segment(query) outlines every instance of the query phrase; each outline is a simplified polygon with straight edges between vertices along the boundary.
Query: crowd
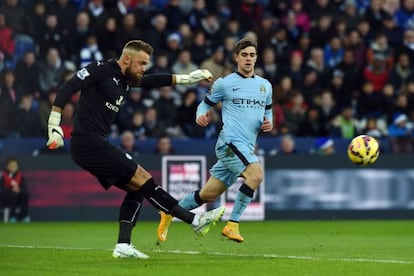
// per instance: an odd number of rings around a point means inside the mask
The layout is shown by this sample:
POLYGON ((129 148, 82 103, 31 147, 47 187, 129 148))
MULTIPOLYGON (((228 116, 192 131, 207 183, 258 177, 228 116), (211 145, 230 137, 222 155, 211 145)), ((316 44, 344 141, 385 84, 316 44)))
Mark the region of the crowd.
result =
MULTIPOLYGON (((197 68, 209 69, 216 79, 234 71, 232 56, 234 42, 245 36, 251 36, 259 42, 259 55, 256 73, 268 79, 273 85, 274 130, 268 135, 279 136, 288 134, 297 137, 328 137, 351 138, 361 133, 366 133, 376 137, 414 137, 414 0, 244 0, 238 1, 212 0, 35 0, 0 0, 0 137, 46 137, 48 116, 59 84, 70 77, 80 68, 91 62, 118 57, 122 46, 131 39, 141 39, 151 44, 156 52, 147 73, 165 73, 186 74, 197 68)), ((194 121, 196 107, 208 90, 209 83, 201 82, 193 86, 175 86, 149 90, 134 88, 121 107, 111 135, 118 138, 126 131, 137 139, 156 137, 187 137, 212 138, 217 136, 221 121, 218 112, 213 114, 213 123, 206 128, 199 128, 194 121)), ((63 109, 62 124, 65 136, 69 138, 76 111, 77 96, 63 109)))

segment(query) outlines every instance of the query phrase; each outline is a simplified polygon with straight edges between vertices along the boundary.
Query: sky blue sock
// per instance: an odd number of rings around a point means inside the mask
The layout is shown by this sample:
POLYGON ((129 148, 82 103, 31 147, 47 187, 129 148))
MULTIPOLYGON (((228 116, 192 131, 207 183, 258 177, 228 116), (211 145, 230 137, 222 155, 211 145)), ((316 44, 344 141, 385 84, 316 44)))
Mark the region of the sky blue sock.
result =
POLYGON ((183 208, 187 210, 191 210, 196 208, 200 206, 196 201, 195 198, 195 192, 190 192, 192 193, 187 194, 184 198, 179 201, 179 205, 183 208))
POLYGON ((236 196, 235 203, 233 207, 232 212, 230 216, 230 220, 232 221, 239 222, 241 216, 249 204, 252 200, 252 197, 247 196, 246 194, 240 191, 238 191, 236 196))

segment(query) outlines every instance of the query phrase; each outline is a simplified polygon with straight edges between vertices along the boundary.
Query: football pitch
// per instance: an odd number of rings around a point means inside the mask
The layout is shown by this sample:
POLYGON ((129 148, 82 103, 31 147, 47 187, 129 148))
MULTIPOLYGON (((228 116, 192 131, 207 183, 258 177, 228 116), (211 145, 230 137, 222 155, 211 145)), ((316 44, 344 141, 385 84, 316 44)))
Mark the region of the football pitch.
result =
POLYGON ((36 222, 28 224, 0 224, 0 275, 191 275, 230 275, 234 276, 251 275, 396 275, 414 275, 414 220, 398 221, 391 220, 381 221, 313 221, 286 221, 242 222, 241 231, 245 239, 244 243, 237 243, 226 240, 219 234, 225 222, 220 222, 212 228, 206 237, 199 237, 193 234, 189 227, 181 222, 172 223, 167 241, 161 244, 156 244, 156 222, 140 222, 134 231, 133 242, 139 249, 150 256, 148 260, 130 259, 115 259, 111 257, 113 247, 116 241, 118 227, 117 223, 101 222, 36 222))

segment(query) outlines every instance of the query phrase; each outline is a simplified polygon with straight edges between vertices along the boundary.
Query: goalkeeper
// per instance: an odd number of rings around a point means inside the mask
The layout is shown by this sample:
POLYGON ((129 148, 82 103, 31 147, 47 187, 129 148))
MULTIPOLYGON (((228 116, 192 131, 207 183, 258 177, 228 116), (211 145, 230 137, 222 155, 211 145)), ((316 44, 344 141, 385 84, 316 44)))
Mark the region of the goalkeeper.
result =
POLYGON ((217 208, 201 215, 197 215, 180 207, 177 201, 155 183, 150 173, 133 161, 131 156, 108 142, 107 138, 111 126, 123 100, 129 91, 130 86, 153 87, 158 87, 176 84, 189 84, 206 79, 211 81, 212 75, 208 70, 196 70, 187 75, 144 75, 145 68, 149 63, 153 48, 148 44, 140 40, 132 40, 125 45, 119 60, 100 61, 92 63, 80 70, 69 80, 60 86, 49 118, 47 147, 54 149, 64 146, 63 133, 60 124, 62 110, 65 104, 75 92, 81 91, 70 147, 71 156, 76 163, 96 177, 104 188, 108 189, 112 185, 126 191, 126 195, 121 205, 119 213, 119 228, 118 241, 111 255, 116 258, 149 258, 130 244, 132 230, 136 223, 142 203, 144 197, 155 207, 190 224, 196 234, 203 236, 208 232, 210 225, 216 222, 224 212, 224 208, 217 208))
MULTIPOLYGON (((196 123, 201 126, 207 126, 210 121, 209 109, 218 103, 222 101, 222 117, 223 127, 219 135, 215 149, 218 160, 210 170, 210 177, 201 190, 190 193, 180 201, 179 205, 186 209, 191 210, 207 202, 212 202, 239 178, 242 183, 236 197, 235 203, 229 221, 222 231, 222 235, 233 241, 243 242, 244 238, 240 235, 239 226, 240 217, 251 201, 255 191, 263 179, 263 169, 254 151, 259 131, 268 132, 272 131, 272 87, 270 82, 254 73, 254 67, 257 60, 257 42, 244 38, 235 44, 233 57, 237 65, 237 71, 223 78, 216 79, 210 90, 198 107, 196 117, 196 123)), ((161 218, 157 233, 159 241, 166 241, 169 226, 172 220, 170 215, 160 212, 161 218)))

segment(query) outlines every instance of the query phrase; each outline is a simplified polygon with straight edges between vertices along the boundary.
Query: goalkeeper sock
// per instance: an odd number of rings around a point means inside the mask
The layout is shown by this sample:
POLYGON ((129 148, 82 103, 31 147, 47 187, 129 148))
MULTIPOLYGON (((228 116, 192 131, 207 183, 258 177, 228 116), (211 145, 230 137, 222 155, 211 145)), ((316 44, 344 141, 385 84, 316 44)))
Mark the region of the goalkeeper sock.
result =
POLYGON ((180 219, 189 224, 192 224, 195 214, 192 213, 184 209, 178 205, 178 201, 165 191, 161 187, 156 185, 154 180, 152 178, 147 181, 141 186, 140 190, 147 200, 155 207, 160 210, 164 212, 180 219))
POLYGON ((199 192, 201 191, 197 190, 188 194, 182 199, 179 201, 179 205, 183 208, 187 210, 191 210, 196 208, 200 206, 204 203, 200 197, 199 192))
POLYGON ((131 236, 133 228, 135 225, 142 205, 143 195, 138 191, 133 192, 128 192, 125 197, 121 205, 119 213, 119 226, 118 243, 126 243, 131 244, 131 236))
POLYGON ((230 216, 230 221, 238 222, 239 221, 241 216, 247 207, 250 202, 252 201, 254 193, 254 190, 244 183, 245 184, 242 184, 237 194, 232 212, 230 216))

